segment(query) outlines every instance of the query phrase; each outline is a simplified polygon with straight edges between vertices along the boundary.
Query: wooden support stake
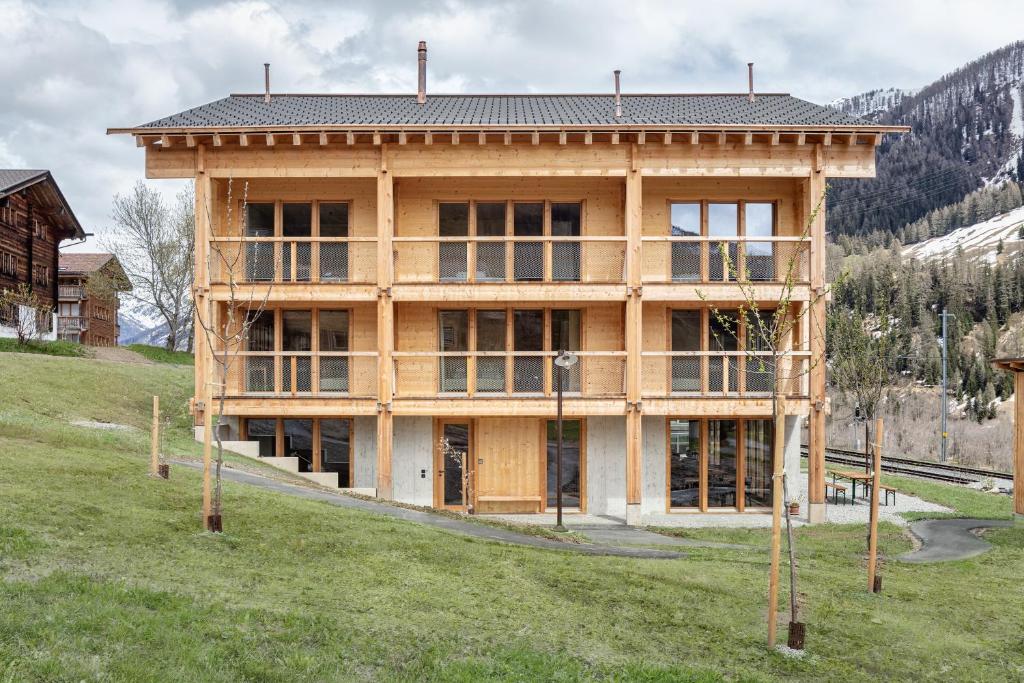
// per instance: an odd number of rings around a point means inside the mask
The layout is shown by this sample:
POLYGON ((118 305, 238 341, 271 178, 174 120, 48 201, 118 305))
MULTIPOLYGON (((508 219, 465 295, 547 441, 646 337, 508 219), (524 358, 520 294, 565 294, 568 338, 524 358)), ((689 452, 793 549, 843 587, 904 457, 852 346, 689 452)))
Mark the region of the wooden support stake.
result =
POLYGON ((781 549, 781 526, 782 522, 784 458, 785 399, 779 395, 776 400, 774 427, 772 497, 772 525, 768 611, 768 646, 773 649, 776 642, 779 572, 781 549))
POLYGON ((872 486, 870 504, 869 538, 868 543, 868 592, 876 592, 875 588, 877 568, 877 552, 880 478, 881 466, 881 457, 883 437, 883 420, 877 417, 875 427, 875 438, 873 458, 872 486))
POLYGON ((157 476, 159 471, 159 419, 160 415, 159 406, 159 396, 154 394, 153 398, 151 440, 151 450, 150 473, 153 476, 157 476))

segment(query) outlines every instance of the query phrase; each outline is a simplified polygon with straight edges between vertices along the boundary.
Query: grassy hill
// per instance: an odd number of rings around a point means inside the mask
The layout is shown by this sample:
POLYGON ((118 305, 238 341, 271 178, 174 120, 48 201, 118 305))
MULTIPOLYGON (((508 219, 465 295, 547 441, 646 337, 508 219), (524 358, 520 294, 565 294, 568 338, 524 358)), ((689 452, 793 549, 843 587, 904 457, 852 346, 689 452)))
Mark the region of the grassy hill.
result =
MULTIPOLYGON (((647 680, 1002 680, 1024 676, 1021 606, 1024 602, 1024 529, 991 533, 995 550, 971 561, 927 567, 884 562, 885 594, 875 597, 864 592, 863 527, 816 527, 798 531, 801 595, 808 627, 808 657, 794 661, 764 648, 764 603, 767 590, 767 554, 760 550, 693 549, 683 561, 607 558, 512 547, 226 482, 225 535, 200 533, 198 472, 174 466, 170 482, 146 477, 150 397, 156 392, 175 415, 165 443, 172 454, 196 457, 183 408, 191 385, 191 368, 0 353, 0 681, 44 680, 217 681, 256 680, 647 680), (112 422, 137 428, 117 431, 74 426, 77 420, 112 422)), ((903 482, 899 485, 972 514, 1007 516, 1009 500, 930 484, 903 482)), ((765 531, 707 530, 692 535, 767 546, 765 531)), ((889 556, 910 549, 910 542, 897 527, 884 526, 880 547, 889 556)))

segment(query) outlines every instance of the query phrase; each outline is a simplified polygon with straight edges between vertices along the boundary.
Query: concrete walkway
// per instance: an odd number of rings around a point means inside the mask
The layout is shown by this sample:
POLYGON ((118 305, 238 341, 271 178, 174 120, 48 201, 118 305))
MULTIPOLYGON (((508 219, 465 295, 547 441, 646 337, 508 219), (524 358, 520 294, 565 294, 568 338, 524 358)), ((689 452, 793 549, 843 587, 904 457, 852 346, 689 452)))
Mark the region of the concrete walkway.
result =
POLYGON ((910 530, 921 542, 921 548, 898 557, 899 561, 911 563, 930 563, 961 560, 980 555, 991 548, 991 544, 973 533, 974 529, 1002 527, 1012 527, 1014 522, 1007 520, 955 519, 940 519, 915 522, 910 525, 910 530))
MULTIPOLYGON (((296 497, 320 501, 343 508, 353 509, 435 527, 454 533, 509 544, 595 556, 609 556, 648 559, 675 559, 686 557, 679 552, 638 547, 622 547, 617 545, 569 543, 521 533, 489 525, 357 498, 325 490, 320 490, 292 484, 235 469, 225 467, 222 471, 223 480, 245 484, 296 497)), ((171 460, 174 464, 201 470, 201 463, 179 460, 171 460)))

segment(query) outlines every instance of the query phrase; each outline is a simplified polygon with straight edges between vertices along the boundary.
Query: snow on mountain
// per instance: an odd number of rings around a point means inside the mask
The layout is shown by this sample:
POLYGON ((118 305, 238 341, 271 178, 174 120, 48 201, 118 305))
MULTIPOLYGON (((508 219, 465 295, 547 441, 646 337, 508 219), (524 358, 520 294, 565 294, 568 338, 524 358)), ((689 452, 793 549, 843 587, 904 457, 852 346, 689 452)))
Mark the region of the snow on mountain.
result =
POLYGON ((874 115, 895 109, 905 97, 913 96, 918 90, 893 88, 885 88, 872 90, 852 97, 840 98, 831 102, 829 106, 842 112, 858 118, 870 118, 874 115))
POLYGON ((130 296, 122 296, 119 309, 118 318, 120 329, 119 344, 126 345, 137 343, 155 345, 163 345, 167 337, 167 326, 163 319, 153 307, 130 296))
POLYGON ((902 253, 904 257, 926 260, 956 257, 962 252, 963 257, 974 260, 983 259, 995 264, 997 257, 997 250, 1001 240, 1005 248, 1016 242, 1018 246, 1024 246, 1020 236, 1021 229, 1024 225, 1024 206, 1002 214, 998 215, 987 221, 954 230, 948 234, 904 247, 902 253))

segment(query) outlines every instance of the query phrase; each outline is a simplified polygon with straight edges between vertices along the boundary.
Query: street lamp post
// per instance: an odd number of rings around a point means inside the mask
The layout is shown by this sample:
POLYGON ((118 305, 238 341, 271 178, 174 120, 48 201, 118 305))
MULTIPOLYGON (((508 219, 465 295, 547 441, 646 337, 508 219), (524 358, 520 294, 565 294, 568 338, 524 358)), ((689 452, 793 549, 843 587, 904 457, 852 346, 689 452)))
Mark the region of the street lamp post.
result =
POLYGON ((570 352, 561 349, 554 361, 558 369, 557 374, 557 435, 556 458, 556 531, 568 531, 563 525, 562 512, 562 463, 563 441, 563 375, 566 370, 574 366, 578 361, 578 357, 570 352))

